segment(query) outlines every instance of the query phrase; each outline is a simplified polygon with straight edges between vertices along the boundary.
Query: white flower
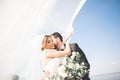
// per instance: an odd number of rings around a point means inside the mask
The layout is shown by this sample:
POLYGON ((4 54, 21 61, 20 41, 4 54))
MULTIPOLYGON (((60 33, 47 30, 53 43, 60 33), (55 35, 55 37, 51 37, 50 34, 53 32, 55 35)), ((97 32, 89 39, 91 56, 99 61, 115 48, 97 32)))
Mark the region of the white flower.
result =
POLYGON ((72 52, 71 60, 72 59, 73 60, 76 54, 75 53, 77 52, 72 52))
POLYGON ((77 63, 75 63, 76 67, 76 69, 79 69, 80 67, 81 66, 77 63))
POLYGON ((75 52, 77 53, 78 56, 79 54, 79 52, 75 52))
POLYGON ((80 64, 85 65, 85 63, 83 62, 80 64))
POLYGON ((69 76, 72 76, 72 74, 69 74, 69 76))
POLYGON ((81 76, 80 72, 78 72, 78 75, 81 76))
POLYGON ((85 70, 85 74, 86 73, 89 71, 85 70))

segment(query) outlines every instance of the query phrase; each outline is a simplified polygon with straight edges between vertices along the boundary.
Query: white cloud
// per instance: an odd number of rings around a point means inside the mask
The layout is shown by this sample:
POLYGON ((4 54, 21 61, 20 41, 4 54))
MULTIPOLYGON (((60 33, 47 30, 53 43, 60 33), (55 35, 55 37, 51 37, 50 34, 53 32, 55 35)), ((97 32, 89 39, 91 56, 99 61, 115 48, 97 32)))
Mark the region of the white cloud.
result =
POLYGON ((116 65, 118 63, 116 62, 112 62, 113 65, 116 65))

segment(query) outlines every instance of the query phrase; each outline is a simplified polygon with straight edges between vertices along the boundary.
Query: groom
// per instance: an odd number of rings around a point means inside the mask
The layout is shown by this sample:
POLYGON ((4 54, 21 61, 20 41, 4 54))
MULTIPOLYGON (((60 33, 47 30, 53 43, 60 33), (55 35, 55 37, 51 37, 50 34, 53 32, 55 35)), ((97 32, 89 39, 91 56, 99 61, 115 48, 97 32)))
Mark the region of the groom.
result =
MULTIPOLYGON (((90 69, 90 65, 84 53, 80 48, 77 43, 72 43, 71 45, 70 43, 71 51, 71 52, 76 51, 74 52, 79 52, 79 53, 81 56, 80 60, 81 59, 79 63, 85 62, 83 63, 85 63, 88 70, 90 69)), ((55 33, 51 34, 53 38, 53 40, 56 45, 57 46, 55 46, 57 50, 64 50, 65 48, 65 44, 63 42, 63 38, 61 34, 57 32, 53 32, 55 33)), ((89 75, 89 71, 87 74, 82 77, 82 80, 90 80, 89 75)))

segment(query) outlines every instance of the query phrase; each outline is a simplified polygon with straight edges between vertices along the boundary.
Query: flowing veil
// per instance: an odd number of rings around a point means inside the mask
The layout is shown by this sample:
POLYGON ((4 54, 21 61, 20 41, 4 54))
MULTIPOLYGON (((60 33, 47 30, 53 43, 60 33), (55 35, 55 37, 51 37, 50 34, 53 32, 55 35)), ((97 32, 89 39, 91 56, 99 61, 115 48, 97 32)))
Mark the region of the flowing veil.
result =
POLYGON ((57 31, 64 35, 66 35, 69 31, 73 30, 72 24, 77 14, 78 13, 85 2, 87 0, 1 0, 0 3, 0 80, 13 80, 13 77, 11 76, 17 75, 19 78, 19 80, 41 80, 40 72, 41 67, 40 62, 40 53, 41 53, 40 49, 41 41, 43 37, 44 34, 50 34, 57 31))

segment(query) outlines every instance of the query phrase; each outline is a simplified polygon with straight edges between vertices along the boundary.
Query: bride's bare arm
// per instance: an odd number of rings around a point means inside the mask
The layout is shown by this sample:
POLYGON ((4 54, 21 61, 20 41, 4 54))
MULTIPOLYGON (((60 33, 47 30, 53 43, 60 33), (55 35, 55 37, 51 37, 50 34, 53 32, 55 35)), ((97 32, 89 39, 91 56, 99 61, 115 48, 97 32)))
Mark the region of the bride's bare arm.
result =
POLYGON ((66 42, 66 47, 64 51, 60 51, 52 50, 47 50, 45 51, 49 54, 44 55, 48 58, 59 57, 61 57, 72 55, 71 54, 70 46, 68 42, 66 42))

